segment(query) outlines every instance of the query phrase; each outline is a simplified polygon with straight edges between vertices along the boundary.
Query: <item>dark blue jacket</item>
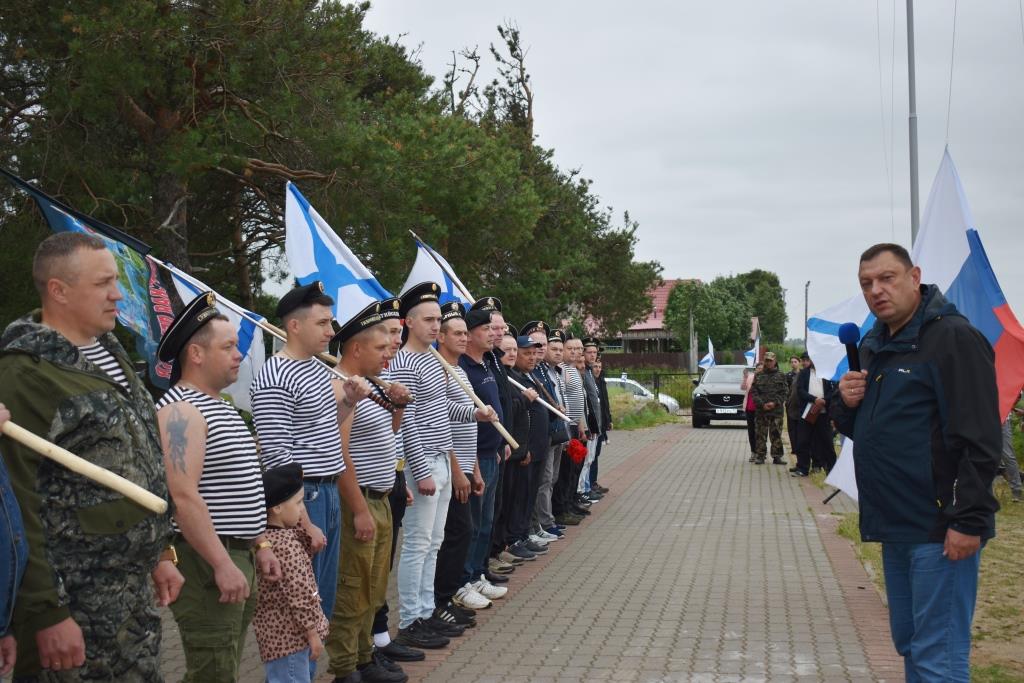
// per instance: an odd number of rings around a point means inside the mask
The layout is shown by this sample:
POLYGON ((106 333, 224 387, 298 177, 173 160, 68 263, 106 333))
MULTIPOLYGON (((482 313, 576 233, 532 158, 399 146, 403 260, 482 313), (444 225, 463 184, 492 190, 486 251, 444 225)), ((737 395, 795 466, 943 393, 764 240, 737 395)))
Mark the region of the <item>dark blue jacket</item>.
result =
MULTIPOLYGON (((492 407, 496 413, 499 421, 503 421, 503 413, 499 387, 493 374, 487 366, 477 362, 464 353, 459 358, 459 366, 464 370, 470 381, 473 390, 483 403, 492 407)), ((478 454, 495 455, 503 448, 505 442, 501 435, 490 422, 478 422, 477 449, 478 454)))
POLYGON ((13 492, 7 470, 0 457, 0 636, 6 635, 10 629, 12 615, 16 594, 24 572, 28 556, 28 545, 18 504, 13 492))
MULTIPOLYGON (((528 435, 528 451, 531 455, 531 462, 543 462, 547 457, 550 446, 550 427, 548 410, 537 401, 528 401, 522 398, 526 403, 529 424, 528 435)), ((524 373, 516 369, 512 369, 509 374, 526 388, 535 390, 542 397, 543 393, 540 389, 540 384, 532 374, 524 373)), ((513 387, 513 391, 522 397, 522 393, 513 387)))
POLYGON ((867 370, 867 391, 858 409, 849 409, 838 396, 831 402, 830 413, 840 432, 854 439, 855 470, 859 496, 861 534, 864 541, 912 543, 942 542, 948 528, 987 539, 995 535, 994 513, 1000 508, 990 490, 1000 458, 1001 434, 993 350, 983 335, 968 322, 933 284, 922 286, 922 301, 910 322, 890 338, 886 325, 879 321, 862 341, 859 350, 861 367, 867 370))

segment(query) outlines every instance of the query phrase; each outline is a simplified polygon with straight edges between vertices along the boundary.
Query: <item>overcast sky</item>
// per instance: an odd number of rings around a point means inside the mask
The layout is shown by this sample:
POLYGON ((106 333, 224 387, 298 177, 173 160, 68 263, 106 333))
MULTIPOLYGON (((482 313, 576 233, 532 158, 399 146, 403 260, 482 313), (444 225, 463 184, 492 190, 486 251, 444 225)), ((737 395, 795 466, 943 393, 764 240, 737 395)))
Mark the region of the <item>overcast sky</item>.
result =
MULTIPOLYGON (((604 203, 640 221, 638 258, 660 260, 666 278, 703 278, 761 268, 777 272, 786 291, 789 337, 803 337, 804 282, 810 280, 810 313, 855 294, 857 255, 878 240, 910 244, 905 1, 879 0, 881 22, 876 22, 876 2, 777 1, 620 3, 607 0, 494 2, 377 0, 368 14, 367 29, 397 38, 417 52, 427 72, 440 79, 453 50, 498 42, 495 26, 510 19, 520 27, 535 91, 536 129, 539 145, 555 149, 555 161, 563 168, 580 168, 604 203), (885 154, 892 152, 894 208, 891 212, 885 154), (879 78, 878 31, 883 45, 879 78), (892 55, 895 8, 895 61, 892 55)), ((980 233, 1007 298, 1019 316, 1024 314, 1024 243, 1020 228, 1024 212, 1024 46, 1018 0, 959 3, 948 141, 980 233)), ((953 21, 953 0, 929 0, 915 5, 917 81, 922 212, 945 145, 953 21)))

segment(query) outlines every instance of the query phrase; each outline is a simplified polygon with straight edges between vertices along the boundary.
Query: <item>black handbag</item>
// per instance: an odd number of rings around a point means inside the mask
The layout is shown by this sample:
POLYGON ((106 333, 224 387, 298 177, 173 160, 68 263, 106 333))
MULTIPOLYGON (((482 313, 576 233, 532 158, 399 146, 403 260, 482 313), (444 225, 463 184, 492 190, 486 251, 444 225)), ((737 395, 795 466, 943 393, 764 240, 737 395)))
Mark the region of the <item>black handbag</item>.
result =
POLYGON ((551 439, 551 445, 555 446, 567 443, 572 438, 569 423, 561 419, 557 419, 549 422, 549 435, 551 439))

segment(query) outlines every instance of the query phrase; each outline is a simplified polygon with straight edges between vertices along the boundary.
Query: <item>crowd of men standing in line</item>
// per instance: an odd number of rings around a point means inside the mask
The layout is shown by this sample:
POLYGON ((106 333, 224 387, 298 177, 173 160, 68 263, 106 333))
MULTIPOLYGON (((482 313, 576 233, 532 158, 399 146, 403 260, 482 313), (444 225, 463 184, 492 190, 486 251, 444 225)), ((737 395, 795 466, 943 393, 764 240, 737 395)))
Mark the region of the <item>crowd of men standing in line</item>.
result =
POLYGON ((440 286, 425 281, 397 298, 373 302, 341 325, 333 321, 332 300, 317 281, 291 290, 276 307, 288 340, 261 368, 251 387, 253 431, 221 393, 237 379, 241 359, 235 330, 210 292, 187 304, 164 334, 156 354, 173 367, 171 386, 155 404, 112 332, 120 299, 115 260, 99 239, 79 233, 59 233, 41 242, 32 265, 41 308, 10 324, 0 338, 0 423, 9 419, 170 501, 172 512, 159 516, 9 440, 2 441, 9 474, 0 466, 0 492, 8 519, 18 528, 2 545, 6 584, 0 601, 0 675, 14 670, 14 681, 161 681, 159 605, 170 606, 181 634, 189 681, 236 681, 246 631, 253 622, 268 681, 310 681, 323 651, 336 681, 405 681, 399 662, 423 659, 423 649, 442 648, 475 624, 475 614, 506 594, 508 573, 543 554, 608 491, 598 483, 600 450, 612 423, 596 338, 578 339, 537 319, 517 328, 505 322, 500 299, 486 296, 469 306, 439 302, 440 286), (385 590, 397 556, 398 606, 385 603, 385 590), (321 358, 328 347, 337 354, 336 369, 321 358), (475 405, 463 383, 481 400, 475 405))

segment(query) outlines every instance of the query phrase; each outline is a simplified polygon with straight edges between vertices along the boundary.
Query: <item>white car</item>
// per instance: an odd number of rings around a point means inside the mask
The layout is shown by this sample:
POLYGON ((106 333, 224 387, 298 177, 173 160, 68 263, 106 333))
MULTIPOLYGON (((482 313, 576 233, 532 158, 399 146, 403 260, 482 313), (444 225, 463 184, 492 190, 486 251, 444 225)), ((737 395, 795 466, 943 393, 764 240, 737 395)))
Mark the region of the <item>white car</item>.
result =
MULTIPOLYGON (((642 400, 652 400, 656 397, 652 391, 635 380, 619 377, 607 377, 605 380, 609 390, 615 389, 631 393, 636 398, 642 400)), ((666 411, 671 414, 676 414, 680 408, 678 401, 672 397, 659 391, 658 400, 666 411)))

